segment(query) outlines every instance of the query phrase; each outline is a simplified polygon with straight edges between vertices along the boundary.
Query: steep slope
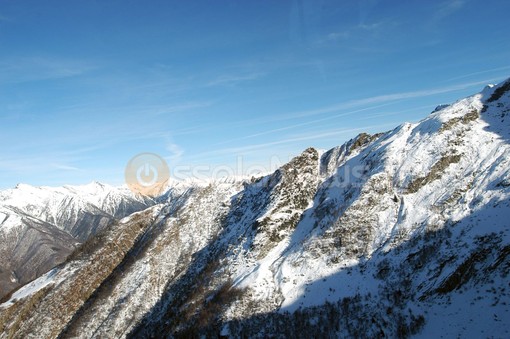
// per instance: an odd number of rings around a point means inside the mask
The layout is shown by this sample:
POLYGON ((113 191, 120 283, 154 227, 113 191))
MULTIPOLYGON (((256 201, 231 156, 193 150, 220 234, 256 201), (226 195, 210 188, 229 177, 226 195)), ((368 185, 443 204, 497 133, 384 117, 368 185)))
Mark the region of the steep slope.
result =
POLYGON ((323 153, 311 148, 272 174, 249 180, 213 183, 202 186, 192 185, 165 196, 161 204, 134 215, 107 229, 63 265, 21 289, 0 307, 0 337, 125 337, 198 336, 267 337, 318 337, 449 336, 508 337, 510 252, 510 80, 448 106, 441 106, 418 124, 404 124, 391 131, 373 136, 362 134, 342 146, 323 153))
POLYGON ((120 263, 133 246, 155 221, 159 210, 157 206, 127 218, 107 229, 81 246, 71 257, 68 265, 57 267, 32 283, 17 291, 6 304, 1 305, 6 308, 0 315, 0 327, 4 336, 31 337, 53 337, 59 334, 73 315, 120 263), (29 297, 22 298, 28 293, 29 297), (21 301, 16 302, 19 297, 21 301))
POLYGON ((150 199, 135 196, 126 188, 118 188, 97 183, 82 186, 46 187, 36 187, 20 184, 16 188, 0 192, 0 261, 0 298, 10 291, 38 277, 63 261, 79 244, 106 227, 113 221, 154 204, 150 199))

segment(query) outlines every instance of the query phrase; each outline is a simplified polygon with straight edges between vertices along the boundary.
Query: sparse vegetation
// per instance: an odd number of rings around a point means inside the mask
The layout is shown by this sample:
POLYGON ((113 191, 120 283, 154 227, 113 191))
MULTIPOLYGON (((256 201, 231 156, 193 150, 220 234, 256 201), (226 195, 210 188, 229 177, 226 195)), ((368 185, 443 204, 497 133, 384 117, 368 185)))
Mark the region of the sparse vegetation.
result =
MULTIPOLYGON (((347 297, 334 303, 327 302, 323 305, 298 310, 292 313, 287 312, 279 313, 268 313, 258 314, 246 319, 231 320, 221 327, 227 328, 231 337, 241 338, 260 337, 279 337, 286 338, 290 337, 297 338, 322 338, 339 337, 372 338, 393 337, 406 338, 419 332, 425 324, 425 319, 423 315, 415 315, 409 311, 391 308, 389 312, 379 313, 378 308, 382 304, 373 304, 375 301, 372 296, 362 296, 358 294, 353 297, 347 297)), ((207 333, 214 336, 220 333, 207 333)))
POLYGON ((473 109, 469 112, 459 117, 458 117, 451 119, 446 122, 444 122, 439 130, 439 133, 449 130, 453 127, 457 125, 458 123, 467 124, 472 121, 474 121, 479 118, 480 114, 479 111, 473 109))
MULTIPOLYGON (((83 266, 59 286, 53 288, 49 286, 25 298, 21 305, 23 311, 10 312, 11 308, 2 313, 1 325, 4 331, 10 332, 14 331, 18 337, 30 332, 31 327, 35 323, 47 323, 46 334, 55 338, 63 330, 67 323, 83 304, 122 261, 128 251, 139 238, 147 226, 151 224, 151 217, 140 215, 122 228, 110 228, 98 237, 84 244, 69 258, 68 262, 78 260, 86 260, 89 264, 83 266), (20 322, 27 326, 26 330, 21 329, 20 322)), ((17 305, 12 310, 17 309, 17 305)))
POLYGON ((457 154, 447 155, 442 156, 440 160, 435 163, 431 168, 429 172, 426 176, 419 177, 415 179, 408 185, 407 190, 408 193, 416 193, 421 188, 427 184, 435 180, 439 179, 442 175, 443 171, 447 168, 452 164, 458 163, 462 159, 461 155, 457 154))

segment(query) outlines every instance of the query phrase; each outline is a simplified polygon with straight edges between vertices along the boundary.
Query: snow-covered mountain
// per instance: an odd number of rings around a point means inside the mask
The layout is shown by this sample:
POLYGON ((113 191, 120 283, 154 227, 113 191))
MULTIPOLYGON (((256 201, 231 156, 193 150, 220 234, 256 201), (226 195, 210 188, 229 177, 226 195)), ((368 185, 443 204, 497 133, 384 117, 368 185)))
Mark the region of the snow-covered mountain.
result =
POLYGON ((94 182, 85 186, 37 187, 21 184, 15 188, 0 192, 0 269, 0 298, 13 289, 34 279, 65 260, 75 247, 106 227, 113 221, 153 205, 155 202, 147 198, 133 195, 127 188, 118 188, 94 182))
POLYGON ((381 337, 385 336, 508 337, 510 309, 510 86, 510 80, 499 85, 487 87, 480 93, 437 109, 418 124, 405 123, 391 131, 375 135, 362 134, 339 147, 323 152, 310 148, 273 173, 259 178, 172 188, 160 203, 124 218, 82 245, 67 261, 14 293, 0 308, 0 337, 191 337, 199 335, 241 337, 381 337))

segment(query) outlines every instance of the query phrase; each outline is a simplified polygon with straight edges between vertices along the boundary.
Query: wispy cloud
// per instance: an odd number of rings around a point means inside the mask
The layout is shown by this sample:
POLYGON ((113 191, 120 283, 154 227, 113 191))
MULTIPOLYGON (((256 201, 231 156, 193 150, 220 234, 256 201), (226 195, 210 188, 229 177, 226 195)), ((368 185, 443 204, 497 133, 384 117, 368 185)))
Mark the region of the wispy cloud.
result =
POLYGON ((180 159, 184 153, 183 149, 178 145, 174 143, 169 143, 166 145, 166 149, 171 153, 171 156, 169 158, 170 160, 174 160, 176 161, 180 160, 180 159))
POLYGON ((382 22, 377 22, 368 24, 364 23, 360 23, 357 27, 363 30, 370 31, 375 31, 381 29, 387 23, 384 21, 380 21, 382 22))
POLYGON ((234 142, 253 138, 261 136, 290 130, 301 127, 313 125, 351 115, 380 108, 390 104, 383 104, 381 105, 373 106, 341 113, 332 115, 326 117, 291 125, 279 128, 267 130, 266 131, 248 135, 240 138, 232 139, 215 145, 220 145, 234 142))
POLYGON ((16 173, 27 172, 45 172, 58 170, 67 171, 80 171, 80 169, 74 166, 70 165, 75 158, 62 154, 50 153, 42 155, 26 154, 11 156, 6 156, 4 155, 0 161, 0 172, 4 171, 16 173))
POLYGON ((249 73, 251 74, 231 75, 221 75, 216 78, 213 80, 207 83, 207 86, 216 86, 220 85, 229 86, 235 85, 241 82, 243 82, 255 80, 260 78, 264 76, 266 74, 262 73, 249 73))
POLYGON ((171 105, 159 105, 155 107, 146 109, 148 114, 157 115, 155 116, 162 115, 173 114, 175 113, 186 112, 194 109, 210 107, 214 103, 210 102, 187 102, 179 104, 171 105))
POLYGON ((326 38, 326 40, 331 41, 344 40, 350 37, 351 36, 351 32, 347 30, 345 31, 333 32, 328 34, 326 38))
POLYGON ((340 41, 351 39, 352 42, 356 37, 369 34, 370 35, 378 35, 384 30, 398 25, 398 22, 395 20, 382 20, 384 21, 373 22, 369 23, 361 22, 359 24, 346 28, 343 30, 338 31, 327 34, 325 38, 318 40, 318 43, 323 43, 327 42, 340 41))
POLYGON ((448 79, 445 81, 451 81, 458 80, 474 76, 483 74, 501 71, 508 70, 510 70, 510 66, 504 66, 502 67, 494 68, 476 72, 469 73, 464 75, 448 79))
POLYGON ((265 143, 254 144, 237 147, 232 147, 215 150, 205 153, 195 155, 191 158, 196 158, 201 159, 205 156, 233 154, 244 154, 259 150, 265 150, 273 146, 311 140, 317 141, 329 137, 336 137, 340 138, 341 136, 372 129, 382 130, 386 128, 396 126, 395 122, 366 126, 358 128, 336 129, 318 132, 318 131, 307 133, 300 135, 265 143))
MULTIPOLYGON (((113 145, 142 139, 147 140, 162 140, 166 144, 171 158, 178 159, 184 156, 182 148, 175 144, 168 136, 168 129, 158 123, 158 119, 139 120, 140 114, 134 114, 147 111, 136 109, 132 112, 128 108, 121 110, 123 118, 119 120, 113 119, 111 124, 107 123, 100 125, 93 124, 73 127, 73 131, 67 131, 51 138, 45 145, 41 145, 41 141, 24 143, 19 152, 30 152, 31 148, 61 149, 61 145, 74 145, 73 150, 77 149, 82 145, 92 145, 94 149, 81 152, 86 154, 101 149, 109 148, 113 145)), ((222 127, 229 128, 265 124, 278 121, 288 121, 292 122, 286 126, 250 134, 234 140, 229 140, 218 145, 226 144, 237 141, 250 139, 265 135, 276 134, 306 126, 315 125, 343 117, 366 111, 377 109, 404 100, 461 90, 479 85, 494 82, 493 79, 422 90, 387 94, 343 102, 333 105, 302 111, 292 112, 277 115, 231 122, 226 122, 222 127), (295 119, 313 117, 315 118, 300 122, 295 119)), ((178 128, 170 131, 172 137, 208 132, 212 127, 204 122, 204 124, 178 128)), ((198 107, 205 103, 195 103, 191 102, 173 106, 152 108, 148 111, 162 113, 178 109, 185 109, 193 107, 198 107)), ((77 111, 66 110, 66 115, 86 114, 89 108, 78 108, 77 111)), ((4 139, 9 138, 8 134, 4 139)))
POLYGON ((68 165, 55 163, 53 163, 49 165, 58 170, 71 171, 80 171, 80 169, 76 167, 68 165))
MULTIPOLYGON (((493 78, 480 81, 463 83, 454 85, 407 92, 401 92, 375 96, 366 98, 348 101, 336 104, 303 111, 292 112, 285 114, 284 113, 268 117, 249 119, 230 122, 223 125, 233 128, 237 128, 262 124, 266 125, 273 122, 277 122, 290 121, 302 118, 306 118, 328 114, 328 116, 323 118, 314 118, 313 121, 308 121, 248 135, 243 137, 230 140, 216 144, 217 145, 227 144, 231 142, 248 139, 268 134, 275 133, 330 120, 355 114, 361 112, 379 108, 391 105, 403 100, 413 99, 463 90, 481 85, 484 85, 502 80, 493 78)), ((211 128, 207 126, 194 126, 188 130, 175 131, 172 135, 189 134, 197 133, 211 128)))
POLYGON ((370 114, 365 116, 358 117, 357 119, 362 120, 368 120, 381 117, 384 117, 396 115, 400 115, 404 113, 421 111, 428 108, 430 109, 430 105, 422 105, 424 106, 420 106, 408 109, 402 110, 392 111, 388 111, 370 114))
POLYGON ((325 107, 312 110, 294 113, 281 118, 290 119, 298 117, 304 117, 323 114, 343 109, 373 104, 380 104, 382 103, 424 97, 462 90, 482 84, 486 84, 495 80, 493 79, 480 81, 460 84, 450 86, 433 88, 422 90, 403 92, 381 95, 360 99, 349 101, 335 105, 325 107))
POLYGON ((181 146, 173 142, 172 138, 170 137, 170 133, 168 133, 164 136, 165 144, 165 148, 168 153, 169 151, 169 155, 165 157, 165 159, 174 163, 179 162, 184 154, 184 151, 181 146))
POLYGON ((47 57, 24 57, 26 58, 0 60, 0 83, 18 83, 43 80, 65 78, 80 75, 96 68, 93 64, 79 60, 75 60, 47 57))
POLYGON ((438 8, 435 14, 435 19, 437 20, 442 19, 451 15, 460 10, 464 7, 467 2, 466 0, 447 0, 442 3, 438 8))

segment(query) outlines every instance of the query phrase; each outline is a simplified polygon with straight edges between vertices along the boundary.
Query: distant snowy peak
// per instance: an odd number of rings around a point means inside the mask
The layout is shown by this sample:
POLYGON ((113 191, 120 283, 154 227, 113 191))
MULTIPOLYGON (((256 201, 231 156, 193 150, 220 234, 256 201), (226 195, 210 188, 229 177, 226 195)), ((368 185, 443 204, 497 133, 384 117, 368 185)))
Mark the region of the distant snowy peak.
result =
POLYGON ((0 191, 0 237, 4 243, 0 247, 0 298, 9 291, 33 279, 62 262, 75 248, 77 244, 84 242, 92 236, 105 229, 116 220, 145 209, 157 203, 152 199, 134 194, 126 187, 115 187, 95 182, 80 186, 46 187, 36 187, 25 184, 19 184, 13 189, 0 191))
POLYGON ((150 205, 154 203, 152 199, 138 195, 133 194, 127 187, 115 187, 97 182, 93 182, 86 185, 76 186, 68 185, 60 187, 51 187, 45 186, 37 187, 25 184, 18 184, 16 188, 0 191, 0 205, 16 208, 33 216, 49 222, 48 218, 54 217, 63 212, 61 208, 81 210, 97 209, 115 217, 126 201, 130 203, 140 205, 150 205))

